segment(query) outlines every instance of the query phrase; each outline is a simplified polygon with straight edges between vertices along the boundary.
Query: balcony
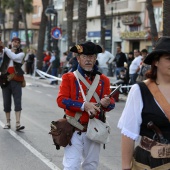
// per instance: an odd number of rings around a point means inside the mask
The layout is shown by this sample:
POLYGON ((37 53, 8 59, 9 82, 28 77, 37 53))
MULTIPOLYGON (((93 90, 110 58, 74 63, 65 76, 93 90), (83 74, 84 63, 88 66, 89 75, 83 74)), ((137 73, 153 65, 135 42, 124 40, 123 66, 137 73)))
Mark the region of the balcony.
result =
POLYGON ((117 1, 110 3, 106 5, 106 14, 110 15, 111 13, 111 7, 113 7, 113 15, 119 13, 124 14, 131 13, 135 13, 140 12, 142 11, 142 7, 141 3, 140 3, 135 0, 126 0, 122 1, 117 1))
MULTIPOLYGON (((152 0, 154 4, 154 2, 162 2, 162 0, 152 0)), ((146 2, 146 0, 137 0, 137 2, 146 2)))
MULTIPOLYGON (((135 0, 124 0, 122 1, 117 1, 110 3, 109 3, 105 5, 105 11, 106 15, 110 15, 112 14, 111 7, 113 7, 113 14, 114 16, 120 14, 128 14, 139 13, 145 9, 141 8, 143 7, 143 5, 135 0)), ((87 10, 87 18, 99 18, 100 16, 100 5, 97 4, 96 6, 88 7, 87 10)), ((78 19, 78 7, 76 4, 73 10, 73 18, 74 20, 78 19)), ((64 13, 64 20, 66 20, 66 13, 64 13)))

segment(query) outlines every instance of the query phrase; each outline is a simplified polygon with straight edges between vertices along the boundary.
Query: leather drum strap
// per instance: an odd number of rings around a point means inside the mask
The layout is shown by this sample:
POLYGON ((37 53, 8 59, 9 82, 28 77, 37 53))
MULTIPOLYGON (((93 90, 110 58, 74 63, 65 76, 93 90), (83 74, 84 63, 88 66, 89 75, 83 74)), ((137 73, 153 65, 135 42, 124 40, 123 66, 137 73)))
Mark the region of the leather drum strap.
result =
POLYGON ((159 89, 155 82, 154 82, 149 79, 146 81, 145 82, 145 83, 152 94, 161 107, 164 112, 166 116, 169 120, 170 122, 170 105, 164 96, 159 89))

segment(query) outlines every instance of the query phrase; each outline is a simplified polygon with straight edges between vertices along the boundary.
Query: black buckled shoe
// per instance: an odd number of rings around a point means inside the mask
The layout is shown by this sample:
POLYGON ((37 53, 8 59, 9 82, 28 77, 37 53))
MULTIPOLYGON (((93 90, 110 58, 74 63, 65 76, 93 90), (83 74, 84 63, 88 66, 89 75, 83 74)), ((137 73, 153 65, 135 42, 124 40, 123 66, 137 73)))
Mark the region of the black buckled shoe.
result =
POLYGON ((16 131, 19 131, 25 129, 25 126, 18 125, 17 127, 16 125, 16 131))

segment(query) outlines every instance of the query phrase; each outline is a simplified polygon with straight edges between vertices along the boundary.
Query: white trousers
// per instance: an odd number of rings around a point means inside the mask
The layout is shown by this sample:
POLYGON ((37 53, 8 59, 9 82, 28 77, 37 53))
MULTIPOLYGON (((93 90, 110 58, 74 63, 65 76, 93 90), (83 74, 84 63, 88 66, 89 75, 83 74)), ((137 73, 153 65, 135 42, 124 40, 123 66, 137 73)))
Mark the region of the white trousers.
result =
POLYGON ((72 145, 71 146, 69 145, 65 147, 64 152, 64 156, 63 160, 64 170, 80 170, 82 163, 82 169, 85 170, 97 170, 99 159, 100 147, 101 145, 88 139, 86 136, 86 132, 82 132, 80 136, 77 132, 79 131, 75 131, 72 137, 71 141, 72 145))

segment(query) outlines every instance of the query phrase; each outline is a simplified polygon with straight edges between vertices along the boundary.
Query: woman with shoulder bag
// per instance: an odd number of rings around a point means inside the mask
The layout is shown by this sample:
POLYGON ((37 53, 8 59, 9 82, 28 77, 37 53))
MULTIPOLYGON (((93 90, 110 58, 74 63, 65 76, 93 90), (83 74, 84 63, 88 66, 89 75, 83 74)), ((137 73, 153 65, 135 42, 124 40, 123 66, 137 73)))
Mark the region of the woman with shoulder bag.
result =
POLYGON ((133 85, 129 93, 126 104, 121 117, 119 121, 118 126, 121 130, 122 136, 122 169, 137 170, 168 170, 170 167, 170 156, 169 152, 170 148, 170 94, 170 50, 169 46, 170 42, 170 37, 162 37, 158 41, 154 50, 148 55, 144 61, 144 63, 151 65, 151 69, 146 73, 147 80, 143 82, 133 85), (135 142, 140 136, 141 138, 138 146, 134 150, 135 142))

